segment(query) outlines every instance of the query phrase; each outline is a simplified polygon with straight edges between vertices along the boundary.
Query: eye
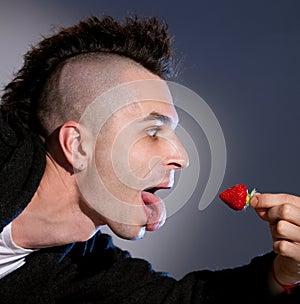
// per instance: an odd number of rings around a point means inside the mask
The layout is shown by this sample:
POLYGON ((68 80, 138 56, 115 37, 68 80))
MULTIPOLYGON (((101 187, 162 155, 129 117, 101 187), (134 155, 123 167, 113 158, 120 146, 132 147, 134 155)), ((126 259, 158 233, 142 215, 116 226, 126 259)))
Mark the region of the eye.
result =
POLYGON ((156 128, 147 129, 146 132, 149 137, 154 138, 158 135, 156 134, 162 129, 159 127, 154 127, 156 128))

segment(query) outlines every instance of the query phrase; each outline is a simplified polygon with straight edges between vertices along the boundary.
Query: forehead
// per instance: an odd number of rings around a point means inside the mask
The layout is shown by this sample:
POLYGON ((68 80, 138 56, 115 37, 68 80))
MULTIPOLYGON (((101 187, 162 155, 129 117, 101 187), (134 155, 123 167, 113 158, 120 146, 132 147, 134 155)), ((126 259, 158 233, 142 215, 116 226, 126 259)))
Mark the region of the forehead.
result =
POLYGON ((130 104, 119 111, 113 115, 114 121, 119 119, 121 123, 125 121, 130 122, 134 122, 146 124, 150 124, 158 121, 162 124, 166 124, 171 126, 172 128, 176 128, 178 121, 178 115, 173 103, 159 100, 144 100, 136 103, 130 104))

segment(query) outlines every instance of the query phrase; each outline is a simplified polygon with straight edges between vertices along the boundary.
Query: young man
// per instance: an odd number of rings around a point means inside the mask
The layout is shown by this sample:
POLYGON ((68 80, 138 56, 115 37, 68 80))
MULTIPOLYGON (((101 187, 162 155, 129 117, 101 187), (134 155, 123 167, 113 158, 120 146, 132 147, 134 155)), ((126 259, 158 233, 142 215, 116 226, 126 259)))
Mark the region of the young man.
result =
POLYGON ((174 172, 188 166, 188 156, 175 134, 178 117, 165 81, 174 76, 173 55, 166 25, 153 18, 148 19, 128 18, 123 25, 109 17, 101 20, 91 17, 42 41, 26 55, 24 65, 11 83, 7 85, 2 96, 0 145, 1 159, 1 186, 0 297, 6 303, 221 303, 225 302, 236 303, 298 303, 300 292, 296 285, 300 280, 300 197, 284 194, 258 194, 250 202, 261 218, 269 222, 274 242, 274 252, 256 258, 247 266, 219 271, 196 271, 177 281, 166 274, 153 271, 150 264, 143 260, 131 258, 129 254, 113 245, 110 237, 100 233, 101 226, 108 225, 118 236, 128 239, 140 239, 146 231, 157 230, 165 221, 165 205, 154 193, 159 189, 172 188, 174 172))

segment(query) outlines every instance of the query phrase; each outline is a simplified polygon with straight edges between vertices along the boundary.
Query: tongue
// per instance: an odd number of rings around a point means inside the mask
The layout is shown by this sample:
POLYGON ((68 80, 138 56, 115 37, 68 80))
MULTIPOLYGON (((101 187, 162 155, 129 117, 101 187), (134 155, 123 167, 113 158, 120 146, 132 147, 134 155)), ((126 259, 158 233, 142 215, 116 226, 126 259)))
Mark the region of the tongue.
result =
POLYGON ((161 201, 159 197, 150 192, 144 191, 142 191, 142 198, 145 204, 147 205, 151 205, 159 203, 161 201))
POLYGON ((157 230, 162 226, 165 221, 165 208, 163 203, 161 199, 155 195, 149 192, 143 191, 142 192, 142 199, 144 202, 147 209, 147 212, 149 216, 148 221, 146 225, 146 230, 148 231, 152 231, 157 230))

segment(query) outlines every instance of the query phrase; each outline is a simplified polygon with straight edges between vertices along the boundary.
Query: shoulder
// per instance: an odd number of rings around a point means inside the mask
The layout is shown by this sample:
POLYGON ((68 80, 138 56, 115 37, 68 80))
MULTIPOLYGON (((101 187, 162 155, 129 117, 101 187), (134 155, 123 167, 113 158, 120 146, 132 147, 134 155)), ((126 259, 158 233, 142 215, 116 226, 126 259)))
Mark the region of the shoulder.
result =
POLYGON ((1 186, 0 191, 0 202, 1 206, 0 211, 0 230, 21 212, 27 205, 33 196, 38 186, 44 172, 45 166, 45 154, 44 145, 37 135, 24 128, 19 124, 15 123, 9 123, 0 116, 0 182, 1 186))

